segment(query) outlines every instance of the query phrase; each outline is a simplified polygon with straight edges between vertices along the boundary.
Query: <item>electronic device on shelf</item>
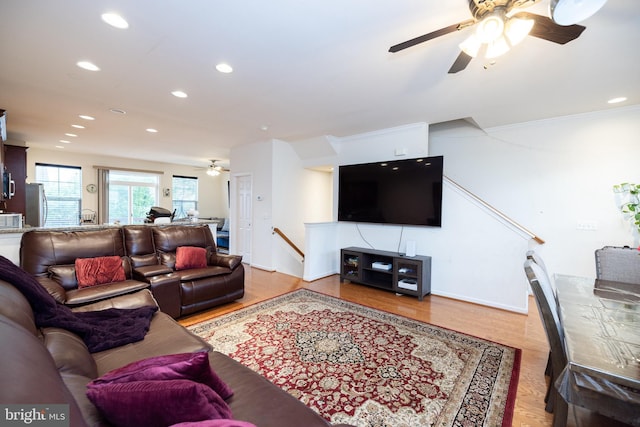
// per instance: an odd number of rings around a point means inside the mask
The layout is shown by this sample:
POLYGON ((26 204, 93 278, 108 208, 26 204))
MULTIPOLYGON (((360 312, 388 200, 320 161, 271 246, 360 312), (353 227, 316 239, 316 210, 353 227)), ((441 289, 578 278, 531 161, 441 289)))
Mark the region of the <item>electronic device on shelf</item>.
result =
POLYGON ((390 263, 378 262, 373 262, 372 264, 372 268, 380 270, 390 271, 392 267, 392 264, 390 263))
POLYGON ((412 290, 413 291, 417 291, 418 287, 418 282, 414 279, 405 278, 403 279, 398 281, 398 287, 404 289, 412 290))

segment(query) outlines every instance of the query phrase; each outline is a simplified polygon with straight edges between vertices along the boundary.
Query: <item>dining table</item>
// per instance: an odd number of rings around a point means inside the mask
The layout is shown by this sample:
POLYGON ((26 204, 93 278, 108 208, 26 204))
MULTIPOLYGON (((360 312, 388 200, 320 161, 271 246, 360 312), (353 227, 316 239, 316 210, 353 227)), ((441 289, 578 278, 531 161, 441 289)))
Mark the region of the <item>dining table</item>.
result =
POLYGON ((616 282, 569 275, 555 274, 554 281, 559 315, 567 359, 567 364, 555 383, 559 393, 567 403, 578 405, 634 426, 640 426, 640 284, 616 282))

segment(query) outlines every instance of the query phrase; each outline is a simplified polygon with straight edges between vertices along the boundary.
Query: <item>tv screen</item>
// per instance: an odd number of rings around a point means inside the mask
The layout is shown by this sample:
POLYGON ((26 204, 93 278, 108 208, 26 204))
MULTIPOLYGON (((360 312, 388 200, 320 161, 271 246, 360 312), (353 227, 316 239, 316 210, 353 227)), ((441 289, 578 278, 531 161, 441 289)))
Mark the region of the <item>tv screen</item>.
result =
POLYGON ((443 156, 339 166, 338 220, 343 221, 406 225, 431 226, 441 227, 443 156))

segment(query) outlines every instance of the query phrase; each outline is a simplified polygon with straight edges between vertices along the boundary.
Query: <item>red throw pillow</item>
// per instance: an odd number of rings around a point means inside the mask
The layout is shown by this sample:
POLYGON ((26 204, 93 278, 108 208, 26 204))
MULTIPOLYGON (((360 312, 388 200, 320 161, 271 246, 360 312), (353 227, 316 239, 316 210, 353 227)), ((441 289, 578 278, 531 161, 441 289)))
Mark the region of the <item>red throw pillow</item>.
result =
POLYGON ((111 383, 120 383, 138 381, 185 379, 195 381, 207 385, 225 400, 232 396, 234 391, 211 369, 207 352, 201 351, 200 352, 172 354, 152 357, 137 361, 108 372, 90 382, 89 386, 98 386, 111 383))
POLYGON ((78 258, 75 262, 75 270, 79 289, 96 285, 126 280, 125 272, 122 263, 121 257, 117 256, 105 256, 107 257, 85 258, 78 258))
POLYGON ((197 268, 203 268, 207 267, 207 252, 206 248, 186 246, 181 246, 176 249, 176 255, 175 270, 181 270, 197 268))

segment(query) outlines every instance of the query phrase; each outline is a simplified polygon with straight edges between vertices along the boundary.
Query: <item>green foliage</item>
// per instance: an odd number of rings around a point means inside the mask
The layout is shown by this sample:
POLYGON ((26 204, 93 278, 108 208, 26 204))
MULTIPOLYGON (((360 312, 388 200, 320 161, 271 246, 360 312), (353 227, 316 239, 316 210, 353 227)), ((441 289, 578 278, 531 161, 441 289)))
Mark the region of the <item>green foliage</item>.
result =
POLYGON ((621 211, 634 225, 640 233, 640 184, 628 183, 622 183, 613 186, 613 191, 625 199, 620 206, 621 211))

